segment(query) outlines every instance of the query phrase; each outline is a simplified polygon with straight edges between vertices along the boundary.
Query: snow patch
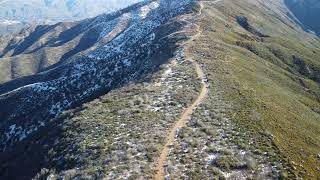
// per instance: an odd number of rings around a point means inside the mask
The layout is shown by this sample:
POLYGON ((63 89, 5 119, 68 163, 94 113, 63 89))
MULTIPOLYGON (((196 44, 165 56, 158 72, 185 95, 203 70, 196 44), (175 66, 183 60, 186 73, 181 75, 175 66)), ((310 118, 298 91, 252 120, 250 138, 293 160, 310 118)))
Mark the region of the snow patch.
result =
POLYGON ((1 21, 0 24, 5 25, 11 25, 20 24, 21 22, 20 21, 8 20, 3 20, 5 21, 1 21))
POLYGON ((129 60, 127 59, 126 58, 123 62, 126 67, 130 67, 132 64, 133 63, 129 60))
POLYGON ((145 19, 151 10, 155 9, 159 7, 159 3, 155 2, 150 3, 149 5, 143 6, 140 10, 140 17, 143 19, 145 19))
POLYGON ((37 84, 33 84, 32 87, 36 92, 51 91, 57 90, 56 89, 56 88, 48 86, 46 83, 35 83, 37 84))

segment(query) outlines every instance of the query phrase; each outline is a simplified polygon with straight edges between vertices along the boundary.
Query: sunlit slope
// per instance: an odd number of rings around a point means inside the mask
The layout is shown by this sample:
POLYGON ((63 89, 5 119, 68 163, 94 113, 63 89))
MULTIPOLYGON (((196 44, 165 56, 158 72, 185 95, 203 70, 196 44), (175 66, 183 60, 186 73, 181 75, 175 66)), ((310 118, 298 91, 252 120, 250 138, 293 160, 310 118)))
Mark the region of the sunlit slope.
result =
MULTIPOLYGON (((205 5, 204 15, 201 21, 204 34, 195 47, 195 52, 202 52, 203 56, 197 59, 205 64, 209 72, 209 79, 218 85, 223 94, 225 100, 232 102, 234 109, 229 111, 229 116, 233 118, 235 122, 245 129, 260 134, 270 134, 275 144, 287 158, 283 158, 293 165, 297 175, 310 179, 313 179, 320 176, 319 162, 320 136, 320 88, 319 84, 320 60, 319 40, 313 35, 305 32, 287 16, 286 8, 281 1, 260 1, 256 0, 242 1, 223 0, 214 5, 208 1, 204 1, 205 5)), ((262 147, 266 146, 257 139, 255 143, 262 147)), ((264 150, 268 153, 268 147, 264 150)))

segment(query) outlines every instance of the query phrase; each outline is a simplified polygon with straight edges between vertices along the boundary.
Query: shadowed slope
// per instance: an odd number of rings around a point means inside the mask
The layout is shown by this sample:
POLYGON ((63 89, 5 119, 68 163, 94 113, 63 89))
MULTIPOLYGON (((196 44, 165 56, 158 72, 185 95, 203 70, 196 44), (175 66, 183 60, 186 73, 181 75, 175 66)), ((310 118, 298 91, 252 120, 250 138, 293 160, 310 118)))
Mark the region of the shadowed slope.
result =
MULTIPOLYGON (((124 23, 129 26, 123 26, 123 30, 110 31, 106 25, 106 31, 100 32, 106 36, 110 35, 114 38, 85 55, 75 58, 57 67, 32 77, 27 77, 27 81, 31 78, 36 83, 27 85, 0 95, 1 118, 0 129, 6 133, 1 136, 1 143, 0 147, 2 152, 0 159, 1 163, 1 176, 8 178, 20 177, 29 179, 39 173, 42 167, 60 171, 73 167, 83 165, 68 158, 64 164, 56 164, 46 158, 50 153, 50 148, 39 149, 38 142, 45 145, 48 141, 48 146, 54 148, 50 137, 62 136, 65 131, 59 127, 66 121, 62 113, 71 108, 75 108, 86 102, 105 94, 114 89, 121 87, 129 82, 133 82, 158 70, 159 66, 169 61, 174 55, 180 41, 185 40, 186 36, 174 34, 179 31, 187 24, 179 20, 178 16, 192 11, 193 4, 191 0, 180 1, 172 0, 157 1, 147 1, 143 4, 136 5, 129 10, 130 14, 120 14, 130 17, 130 23, 124 23), (35 140, 48 129, 52 129, 52 133, 40 141, 35 140), (141 8, 150 8, 147 14, 141 15, 141 8), (38 164, 32 163, 33 157, 37 154, 38 164), (18 164, 21 170, 19 175, 15 174, 18 164), (36 142, 31 144, 27 142, 36 142)), ((104 16, 100 16, 88 24, 107 23, 111 21, 104 16)))

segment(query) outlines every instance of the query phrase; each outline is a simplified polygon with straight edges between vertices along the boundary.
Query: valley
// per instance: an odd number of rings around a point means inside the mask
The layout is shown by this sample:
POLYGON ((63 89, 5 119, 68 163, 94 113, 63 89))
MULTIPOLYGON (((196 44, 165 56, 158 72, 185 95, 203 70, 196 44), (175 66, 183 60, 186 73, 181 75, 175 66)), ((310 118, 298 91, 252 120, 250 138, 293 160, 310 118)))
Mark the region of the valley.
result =
POLYGON ((87 18, 91 18, 104 13, 110 13, 127 7, 131 5, 139 2, 141 0, 97 0, 93 3, 87 0, 19 0, 13 0, 9 1, 5 0, 0 0, 0 34, 17 33, 22 29, 32 26, 41 25, 51 25, 55 24, 59 22, 66 22, 79 21, 87 18))

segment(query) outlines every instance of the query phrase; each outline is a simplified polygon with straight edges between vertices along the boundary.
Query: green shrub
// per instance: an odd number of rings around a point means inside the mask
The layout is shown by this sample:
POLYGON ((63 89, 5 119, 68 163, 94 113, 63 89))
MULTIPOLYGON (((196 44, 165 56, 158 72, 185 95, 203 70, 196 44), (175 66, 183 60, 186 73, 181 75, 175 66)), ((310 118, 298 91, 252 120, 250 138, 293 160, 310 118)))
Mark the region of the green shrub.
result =
POLYGON ((231 155, 226 155, 228 156, 221 156, 216 159, 215 164, 215 165, 224 170, 228 170, 227 171, 234 169, 238 169, 242 167, 241 162, 239 158, 231 155))

